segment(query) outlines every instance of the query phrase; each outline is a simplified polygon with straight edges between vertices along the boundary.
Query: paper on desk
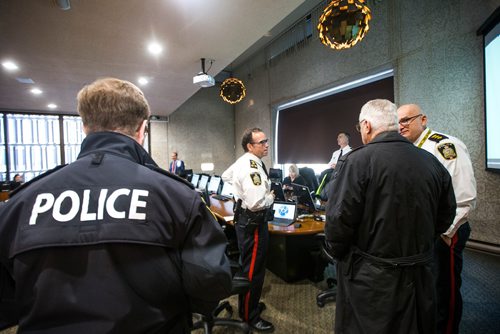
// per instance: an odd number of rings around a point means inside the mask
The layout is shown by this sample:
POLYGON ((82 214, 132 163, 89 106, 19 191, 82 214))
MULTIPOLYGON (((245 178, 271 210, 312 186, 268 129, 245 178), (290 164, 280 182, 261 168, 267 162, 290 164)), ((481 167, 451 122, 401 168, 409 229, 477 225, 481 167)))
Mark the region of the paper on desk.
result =
POLYGON ((234 216, 224 216, 224 220, 227 222, 232 221, 234 220, 234 216))

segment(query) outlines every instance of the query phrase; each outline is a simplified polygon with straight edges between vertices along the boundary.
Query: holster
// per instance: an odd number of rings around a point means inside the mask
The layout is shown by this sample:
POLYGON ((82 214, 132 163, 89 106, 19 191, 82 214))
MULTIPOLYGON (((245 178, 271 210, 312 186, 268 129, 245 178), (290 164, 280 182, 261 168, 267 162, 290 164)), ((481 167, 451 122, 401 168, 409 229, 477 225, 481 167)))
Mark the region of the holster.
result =
POLYGON ((235 205, 235 222, 242 227, 248 232, 252 233, 259 225, 271 220, 274 218, 274 211, 272 208, 268 208, 258 211, 254 212, 247 209, 241 208, 241 200, 237 200, 239 201, 235 205))

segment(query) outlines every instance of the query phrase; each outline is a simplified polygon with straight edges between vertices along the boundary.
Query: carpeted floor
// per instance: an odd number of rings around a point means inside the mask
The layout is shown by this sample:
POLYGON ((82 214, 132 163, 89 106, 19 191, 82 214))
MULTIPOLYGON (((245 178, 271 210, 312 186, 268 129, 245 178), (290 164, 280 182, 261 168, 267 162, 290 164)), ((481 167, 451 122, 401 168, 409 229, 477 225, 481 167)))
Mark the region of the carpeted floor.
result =
MULTIPOLYGON (((287 283, 282 280, 269 271, 267 271, 261 300, 265 303, 267 308, 262 314, 263 318, 273 323, 275 327, 274 334, 320 334, 333 333, 333 329, 335 306, 335 302, 327 303, 323 308, 319 308, 316 304, 316 295, 324 289, 328 289, 325 281, 318 283, 313 283, 309 280, 305 280, 293 283, 287 283)), ((216 327, 213 334, 224 334, 241 333, 236 330, 216 327)), ((233 318, 237 318, 237 296, 234 296, 229 299, 234 311, 233 318)), ((192 332, 197 334, 203 333, 202 329, 192 332)))
POLYGON ((466 249, 464 253, 464 268, 462 276, 463 283, 461 289, 464 302, 463 309, 463 314, 460 329, 460 334, 495 334, 500 333, 500 256, 469 249, 466 249))

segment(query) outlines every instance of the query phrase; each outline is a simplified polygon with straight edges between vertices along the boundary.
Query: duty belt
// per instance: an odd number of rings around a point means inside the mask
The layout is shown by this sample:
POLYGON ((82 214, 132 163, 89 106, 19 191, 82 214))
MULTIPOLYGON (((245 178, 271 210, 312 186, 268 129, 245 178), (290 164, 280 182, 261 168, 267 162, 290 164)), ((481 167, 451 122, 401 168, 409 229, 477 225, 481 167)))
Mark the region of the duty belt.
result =
POLYGON ((377 257, 362 251, 358 248, 355 248, 353 252, 370 261, 376 263, 396 268, 399 267, 408 267, 425 265, 431 263, 433 259, 433 254, 432 250, 427 252, 405 257, 393 258, 385 258, 377 257))

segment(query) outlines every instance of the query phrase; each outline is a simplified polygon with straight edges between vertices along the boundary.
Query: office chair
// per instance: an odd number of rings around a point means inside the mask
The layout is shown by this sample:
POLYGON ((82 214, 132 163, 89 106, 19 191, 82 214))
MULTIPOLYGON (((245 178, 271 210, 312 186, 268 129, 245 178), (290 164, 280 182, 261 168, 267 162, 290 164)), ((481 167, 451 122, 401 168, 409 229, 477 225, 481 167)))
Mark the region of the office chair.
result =
POLYGON ((180 175, 181 177, 186 179, 187 181, 191 182, 192 177, 193 173, 193 170, 191 169, 185 169, 181 175, 180 175))
POLYGON ((299 168, 299 174, 303 176, 307 183, 308 188, 311 192, 315 192, 318 187, 318 182, 317 178, 313 169, 308 167, 301 167, 303 168, 299 168))
MULTIPOLYGON (((203 328, 205 334, 211 334, 214 326, 223 326, 235 328, 241 330, 242 333, 250 333, 250 328, 246 322, 238 319, 232 319, 233 309, 229 302, 226 300, 220 303, 212 312, 209 316, 201 315, 201 319, 193 324, 193 330, 203 328), (226 317, 219 317, 220 313, 225 310, 229 315, 226 317)), ((231 296, 246 293, 250 287, 250 283, 247 278, 239 276, 235 276, 235 273, 239 271, 240 268, 238 262, 238 254, 231 253, 235 250, 231 248, 231 240, 226 251, 231 263, 231 269, 233 273, 231 296)), ((214 215, 226 234, 230 231, 232 226, 228 225, 225 220, 221 215, 214 213, 214 215)), ((228 241, 231 237, 231 233, 228 238, 228 241)))
MULTIPOLYGON (((337 292, 337 280, 334 278, 327 278, 328 289, 321 292, 317 295, 316 300, 318 306, 323 308, 327 301, 335 301, 337 292)), ((325 234, 321 233, 316 235, 317 240, 320 244, 321 254, 329 263, 334 264, 335 262, 334 258, 329 253, 327 249, 325 238, 325 234)))
POLYGON ((283 178, 282 174, 282 170, 278 168, 270 168, 269 171, 269 179, 273 182, 282 182, 283 178))
MULTIPOLYGON (((241 320, 237 319, 232 319, 233 309, 229 302, 227 300, 221 302, 212 312, 209 316, 201 315, 201 319, 193 324, 193 330, 203 328, 205 334, 211 334, 214 326, 223 326, 235 328, 241 330, 242 333, 250 333, 249 325, 241 320), (220 313, 225 310, 229 313, 227 317, 219 317, 220 313)), ((248 291, 250 284, 247 278, 239 277, 233 277, 231 295, 237 295, 245 293, 248 291)))

